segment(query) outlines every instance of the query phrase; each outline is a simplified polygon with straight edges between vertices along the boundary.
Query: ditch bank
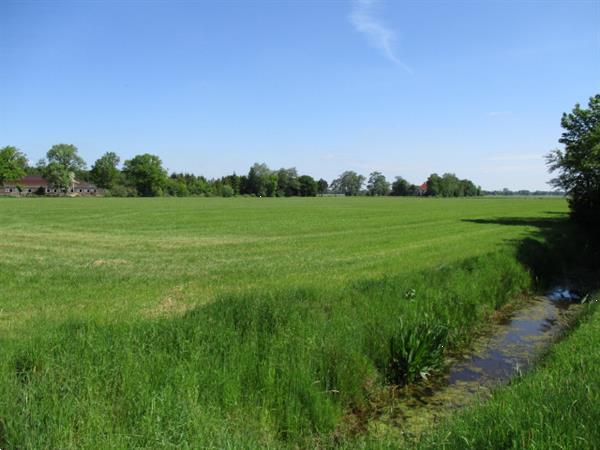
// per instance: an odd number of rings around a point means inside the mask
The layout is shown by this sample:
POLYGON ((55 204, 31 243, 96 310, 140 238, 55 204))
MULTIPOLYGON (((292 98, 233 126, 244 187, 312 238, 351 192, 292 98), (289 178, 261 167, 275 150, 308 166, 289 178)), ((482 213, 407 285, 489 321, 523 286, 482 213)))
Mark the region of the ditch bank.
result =
POLYGON ((369 424, 369 435, 398 435, 403 438, 413 439, 437 423, 476 400, 488 398, 494 388, 507 383, 520 376, 534 365, 563 334, 570 329, 586 303, 590 301, 588 297, 568 288, 558 287, 549 291, 546 295, 529 298, 523 306, 507 314, 494 324, 481 336, 475 340, 470 350, 459 356, 448 357, 445 363, 446 371, 432 379, 395 389, 392 393, 393 401, 380 409, 379 416, 369 424))

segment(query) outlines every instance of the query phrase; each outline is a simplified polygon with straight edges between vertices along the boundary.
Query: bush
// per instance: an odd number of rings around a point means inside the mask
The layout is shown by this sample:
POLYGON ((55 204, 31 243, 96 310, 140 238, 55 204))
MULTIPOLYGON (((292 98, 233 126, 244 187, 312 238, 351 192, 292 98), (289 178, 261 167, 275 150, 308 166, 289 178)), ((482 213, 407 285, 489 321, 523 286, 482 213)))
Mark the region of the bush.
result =
POLYGON ((106 190, 105 195, 107 197, 137 197, 137 192, 134 188, 121 185, 114 185, 110 190, 106 190))
POLYGON ((221 189, 221 196, 224 197, 233 197, 234 195, 234 191, 232 187, 228 185, 223 185, 221 189))

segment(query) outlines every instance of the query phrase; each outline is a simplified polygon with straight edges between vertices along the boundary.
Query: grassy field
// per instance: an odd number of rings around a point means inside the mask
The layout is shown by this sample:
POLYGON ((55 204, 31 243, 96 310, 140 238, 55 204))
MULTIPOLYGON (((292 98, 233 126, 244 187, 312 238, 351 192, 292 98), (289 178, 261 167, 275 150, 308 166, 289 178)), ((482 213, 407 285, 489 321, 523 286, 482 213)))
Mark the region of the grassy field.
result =
POLYGON ((467 220, 503 218, 543 218, 566 212, 566 202, 561 199, 472 199, 326 198, 304 199, 0 199, 0 332, 33 327, 40 321, 63 320, 70 316, 121 321, 165 313, 176 313, 211 301, 221 293, 252 289, 271 289, 298 286, 337 289, 350 281, 431 268, 495 251, 508 241, 521 238, 536 227, 531 225, 507 227, 501 224, 481 224, 467 220))
POLYGON ((566 202, 561 199, 499 199, 298 198, 292 199, 0 199, 0 338, 4 350, 0 356, 0 448, 235 447, 336 446, 358 433, 370 413, 371 403, 385 385, 409 383, 440 369, 444 352, 462 348, 493 311, 533 285, 537 272, 523 265, 524 256, 534 253, 515 243, 544 240, 539 229, 564 217, 566 202))

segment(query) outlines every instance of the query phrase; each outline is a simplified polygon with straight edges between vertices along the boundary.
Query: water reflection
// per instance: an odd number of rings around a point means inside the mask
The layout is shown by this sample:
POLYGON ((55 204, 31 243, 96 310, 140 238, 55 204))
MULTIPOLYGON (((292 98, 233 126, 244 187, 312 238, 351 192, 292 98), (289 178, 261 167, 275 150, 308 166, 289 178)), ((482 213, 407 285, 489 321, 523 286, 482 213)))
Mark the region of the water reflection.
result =
POLYGON ((480 339, 472 352, 457 360, 448 361, 448 372, 442 377, 438 378, 429 385, 423 384, 407 388, 394 410, 388 417, 382 417, 377 426, 388 428, 390 425, 404 434, 417 433, 442 417, 449 415, 455 409, 466 405, 475 398, 489 395, 493 387, 507 382, 528 368, 568 325, 569 319, 580 307, 576 301, 580 298, 578 294, 568 289, 561 288, 551 291, 557 295, 534 298, 520 310, 501 322, 490 336, 480 339))

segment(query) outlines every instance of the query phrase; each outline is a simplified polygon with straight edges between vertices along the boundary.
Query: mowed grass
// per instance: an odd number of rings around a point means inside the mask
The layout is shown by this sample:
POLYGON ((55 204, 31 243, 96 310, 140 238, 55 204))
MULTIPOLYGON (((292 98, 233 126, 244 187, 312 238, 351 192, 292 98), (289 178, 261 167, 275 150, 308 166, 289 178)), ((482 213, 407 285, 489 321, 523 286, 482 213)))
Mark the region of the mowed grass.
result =
POLYGON ((350 281, 426 269, 495 251, 507 242, 524 236, 534 227, 470 223, 464 219, 489 219, 507 217, 532 218, 554 217, 568 209, 563 199, 405 199, 397 198, 191 199, 154 199, 0 199, 0 332, 35 327, 35 322, 61 320, 67 317, 92 317, 110 320, 136 320, 142 315, 177 313, 211 301, 219 294, 250 289, 272 289, 298 286, 337 289, 350 281))
POLYGON ((493 311, 531 286, 532 276, 520 262, 512 241, 534 235, 539 223, 559 217, 566 211, 565 201, 553 199, 423 199, 320 198, 314 199, 73 199, 8 200, 0 202, 2 214, 2 351, 0 362, 0 446, 10 448, 238 447, 335 447, 360 432, 384 386, 413 382, 440 369, 445 351, 462 348, 493 311))

